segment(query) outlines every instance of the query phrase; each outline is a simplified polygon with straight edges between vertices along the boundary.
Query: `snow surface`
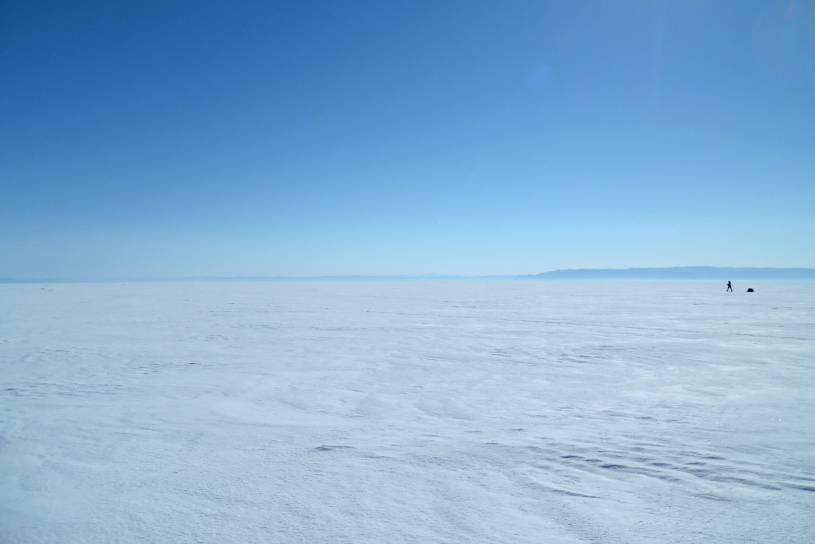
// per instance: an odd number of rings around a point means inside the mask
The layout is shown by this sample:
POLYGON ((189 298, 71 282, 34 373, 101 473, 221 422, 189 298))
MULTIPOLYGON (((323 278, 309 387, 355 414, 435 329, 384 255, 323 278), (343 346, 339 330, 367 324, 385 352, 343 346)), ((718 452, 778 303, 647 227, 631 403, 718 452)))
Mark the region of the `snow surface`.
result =
POLYGON ((752 283, 725 294, 725 283, 377 282, 276 283, 36 284, 0 285, 0 543, 148 542, 257 543, 449 543, 814 542, 815 526, 815 283, 752 283))

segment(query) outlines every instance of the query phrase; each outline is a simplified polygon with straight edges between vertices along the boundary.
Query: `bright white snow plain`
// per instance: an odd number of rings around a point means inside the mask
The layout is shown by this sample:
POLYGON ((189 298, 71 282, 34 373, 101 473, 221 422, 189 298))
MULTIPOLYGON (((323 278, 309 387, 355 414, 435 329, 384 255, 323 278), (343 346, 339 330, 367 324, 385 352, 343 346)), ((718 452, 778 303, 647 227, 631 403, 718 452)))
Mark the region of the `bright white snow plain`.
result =
POLYGON ((765 542, 809 543, 815 541, 815 283, 738 283, 735 293, 724 293, 724 283, 562 282, 272 282, 268 283, 41 284, 0 285, 0 542, 9 543, 144 542, 263 543, 496 543, 765 542))

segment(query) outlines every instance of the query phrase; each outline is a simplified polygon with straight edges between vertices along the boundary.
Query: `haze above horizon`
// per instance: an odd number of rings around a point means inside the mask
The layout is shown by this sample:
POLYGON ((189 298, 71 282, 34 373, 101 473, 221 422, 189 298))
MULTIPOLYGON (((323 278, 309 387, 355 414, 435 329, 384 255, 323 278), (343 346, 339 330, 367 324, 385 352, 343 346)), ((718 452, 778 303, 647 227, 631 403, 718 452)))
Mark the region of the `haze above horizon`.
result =
POLYGON ((27 279, 49 277, 82 280, 159 277, 393 275, 398 274, 519 275, 557 269, 659 267, 705 264, 730 267, 815 268, 815 0, 508 2, 187 2, 5 2, 0 5, 0 245, 0 277, 27 279))

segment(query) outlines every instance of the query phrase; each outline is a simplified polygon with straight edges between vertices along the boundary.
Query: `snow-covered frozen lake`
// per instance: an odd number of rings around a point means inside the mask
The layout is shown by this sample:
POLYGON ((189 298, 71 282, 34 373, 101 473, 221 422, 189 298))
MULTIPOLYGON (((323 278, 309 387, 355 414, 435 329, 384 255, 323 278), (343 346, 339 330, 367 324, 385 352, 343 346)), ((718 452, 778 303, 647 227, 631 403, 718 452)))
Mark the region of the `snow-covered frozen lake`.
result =
POLYGON ((0 542, 7 543, 624 543, 815 542, 815 283, 737 283, 735 293, 724 293, 724 283, 578 282, 272 282, 268 283, 0 284, 0 542))

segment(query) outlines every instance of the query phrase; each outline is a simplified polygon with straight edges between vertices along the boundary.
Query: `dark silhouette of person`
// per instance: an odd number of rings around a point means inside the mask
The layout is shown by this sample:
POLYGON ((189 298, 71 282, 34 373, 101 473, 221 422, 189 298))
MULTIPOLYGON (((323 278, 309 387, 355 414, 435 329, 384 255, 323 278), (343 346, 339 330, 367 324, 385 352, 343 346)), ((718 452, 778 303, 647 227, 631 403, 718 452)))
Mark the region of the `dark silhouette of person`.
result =
POLYGON ((728 281, 727 284, 727 288, 726 292, 731 292, 733 291, 731 283, 731 281, 728 281))

